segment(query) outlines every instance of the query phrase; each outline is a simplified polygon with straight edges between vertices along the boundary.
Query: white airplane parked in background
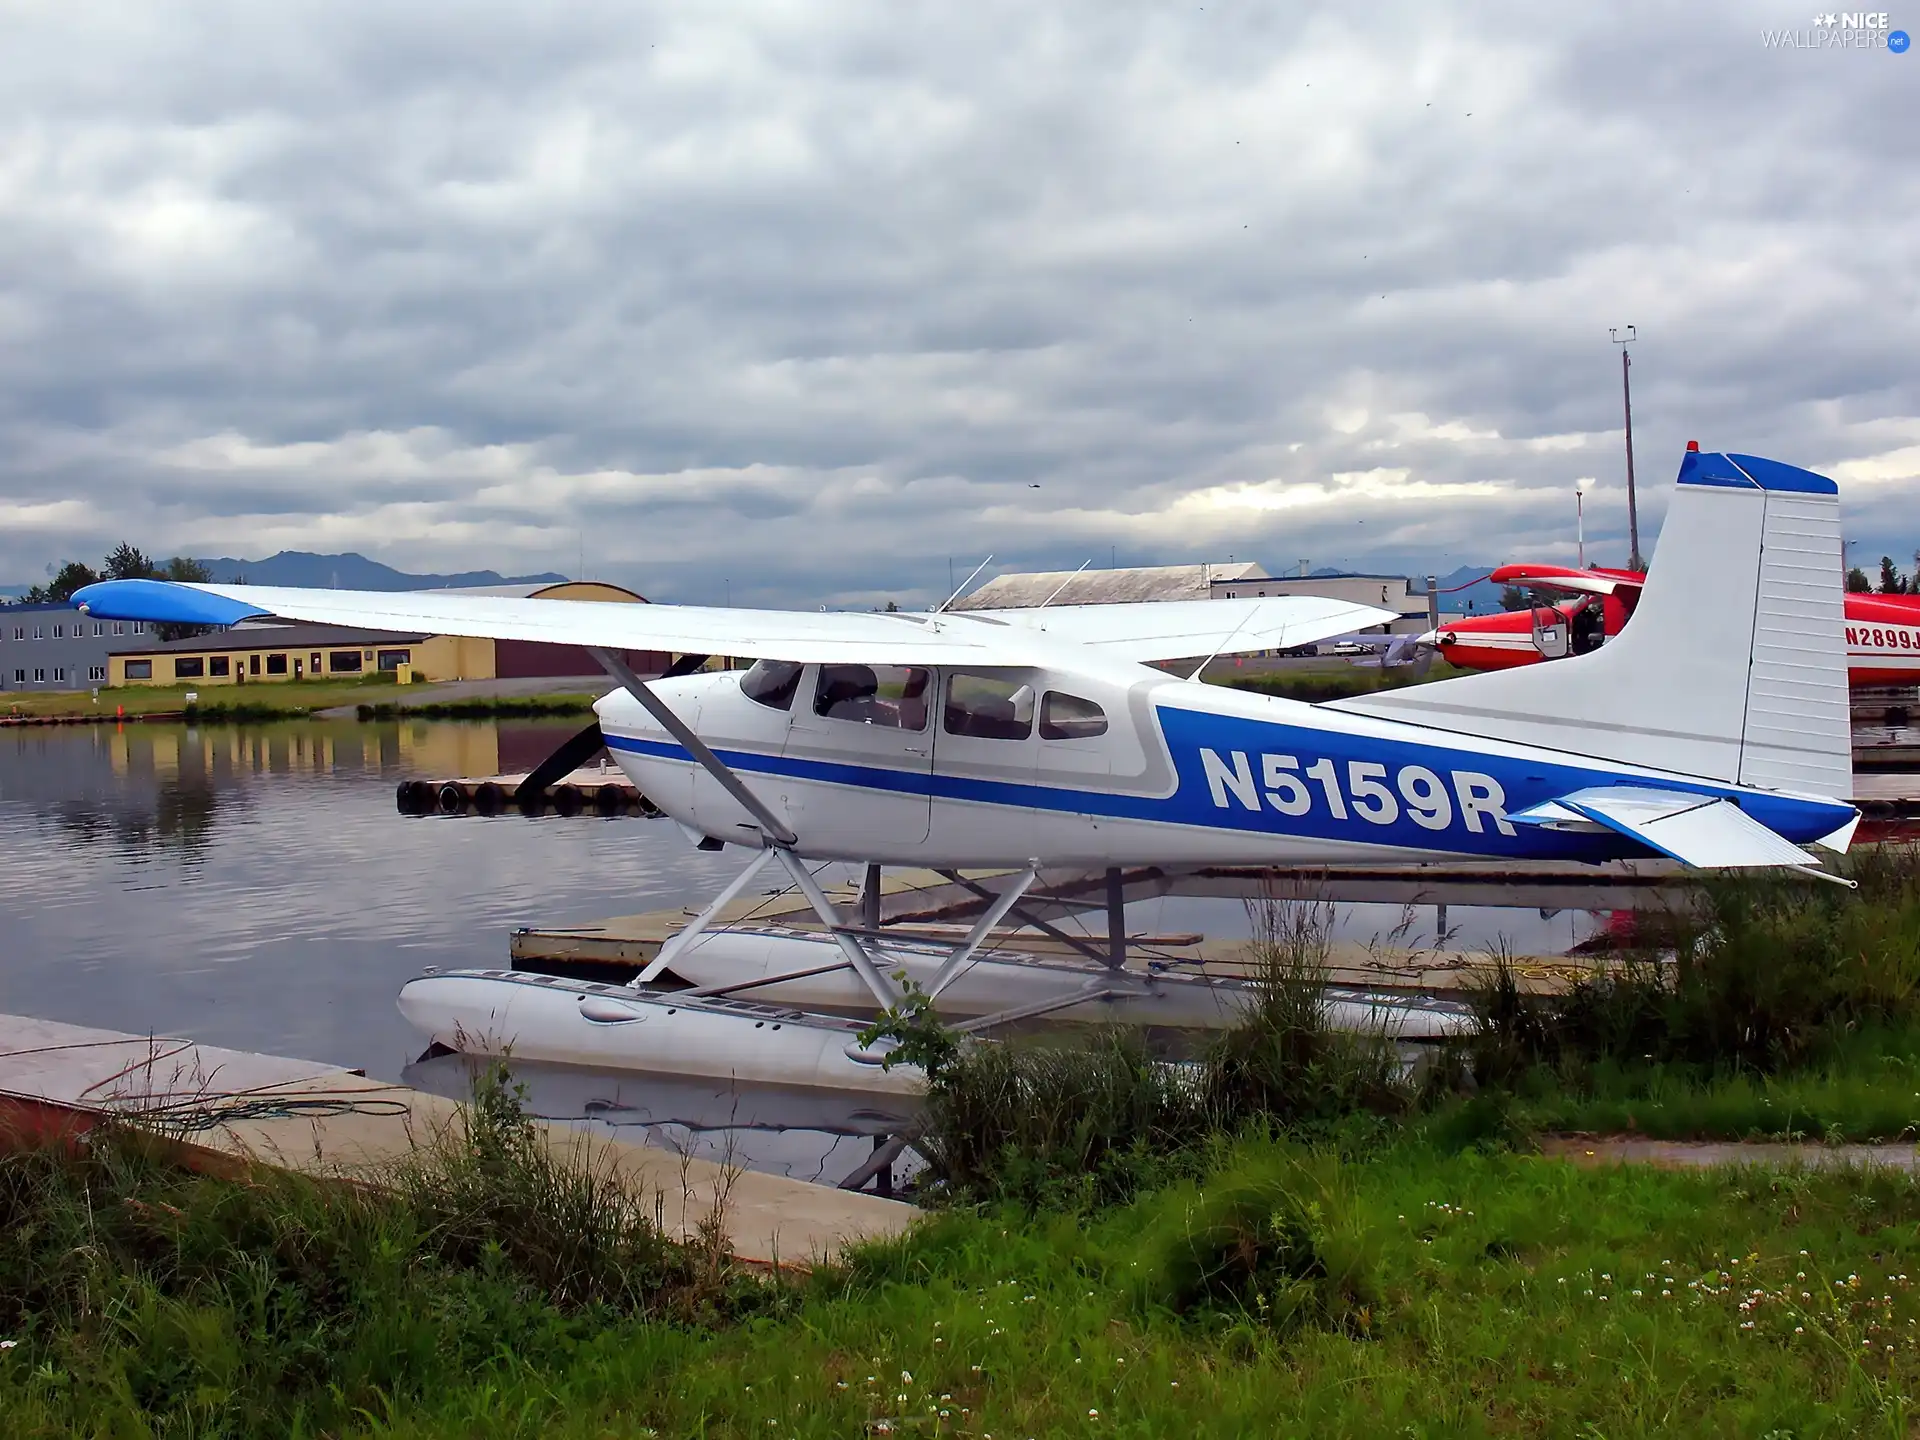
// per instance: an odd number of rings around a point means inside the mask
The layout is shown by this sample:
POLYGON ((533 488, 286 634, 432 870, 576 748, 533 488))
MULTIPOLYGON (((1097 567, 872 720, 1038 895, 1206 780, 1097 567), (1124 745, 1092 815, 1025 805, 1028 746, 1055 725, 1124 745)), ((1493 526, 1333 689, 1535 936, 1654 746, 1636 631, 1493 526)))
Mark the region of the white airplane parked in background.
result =
MULTIPOLYGON (((608 749, 636 786, 697 839, 755 850, 750 866, 645 969, 642 982, 688 960, 711 920, 772 861, 781 864, 827 926, 841 980, 870 1005, 896 1002, 894 951, 828 901, 804 861, 1014 870, 965 942, 906 967, 937 997, 959 978, 1046 865, 1080 868, 1399 862, 1467 857, 1596 861, 1664 856, 1701 869, 1778 866, 1821 875, 1806 843, 1844 852, 1854 829, 1846 660, 1829 642, 1842 625, 1839 503, 1833 481, 1778 462, 1738 455, 1687 453, 1634 624, 1601 650, 1556 663, 1311 704, 1183 680, 1144 662, 1288 648, 1391 619, 1372 607, 1301 597, 932 613, 827 613, 121 581, 86 586, 75 601, 101 618, 227 624, 260 615, 354 627, 587 645, 620 686, 595 706, 608 749), (621 657, 631 649, 752 658, 750 670, 641 679, 621 657)), ((675 997, 494 971, 438 974, 409 983, 401 1008, 443 1043, 594 1063, 700 1062, 711 1036, 663 1048, 665 1030, 693 1036, 697 1016, 804 1030, 791 1013, 682 993, 645 1045, 592 1038, 655 1017, 675 997), (566 1020, 530 1050, 537 1008, 566 1020)), ((818 1074, 872 1061, 832 1029, 818 1074)), ((1059 1008, 1043 998, 976 1023, 1059 1008)), ((774 978, 708 988, 715 994, 778 983, 774 978)))

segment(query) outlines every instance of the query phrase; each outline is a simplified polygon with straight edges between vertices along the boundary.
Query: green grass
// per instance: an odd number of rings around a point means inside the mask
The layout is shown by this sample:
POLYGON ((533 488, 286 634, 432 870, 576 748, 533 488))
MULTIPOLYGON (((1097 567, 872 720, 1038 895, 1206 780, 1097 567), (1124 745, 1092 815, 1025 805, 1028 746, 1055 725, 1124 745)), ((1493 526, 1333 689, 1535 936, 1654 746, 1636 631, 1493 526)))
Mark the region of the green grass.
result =
POLYGON ((355 712, 360 720, 528 718, 572 716, 591 713, 596 696, 559 694, 550 696, 483 698, 403 705, 390 703, 358 704, 355 712))
POLYGON ((324 679, 245 684, 101 687, 97 704, 89 691, 7 694, 0 697, 0 718, 12 715, 113 720, 120 711, 127 717, 182 714, 189 709, 184 697, 191 692, 201 697, 192 717, 206 723, 240 723, 303 717, 317 711, 352 706, 360 719, 439 718, 469 719, 575 715, 590 711, 594 695, 564 693, 528 697, 478 698, 436 702, 430 698, 437 687, 420 682, 405 692, 424 703, 403 706, 389 699, 369 700, 370 691, 386 697, 397 693, 390 674, 347 680, 324 679))
POLYGON ((1649 1062, 1633 1065, 1605 1061, 1573 1079, 1544 1068, 1517 1078, 1511 1124, 1527 1132, 1633 1133, 1661 1139, 1803 1139, 1856 1142, 1920 1140, 1920 1029, 1869 1030, 1844 1038, 1816 1061, 1773 1075, 1749 1067, 1702 1074, 1697 1067, 1649 1062))
MULTIPOLYGON (((0 1428, 11 1434, 310 1434, 638 1436, 1474 1434, 1907 1435, 1920 1368, 1909 1267, 1919 1267, 1920 1192, 1906 1179, 1880 1176, 1589 1170, 1521 1155, 1444 1149, 1412 1136, 1356 1157, 1251 1139, 1222 1149, 1210 1173, 1099 1213, 956 1212, 805 1281, 760 1282, 732 1307, 559 1303, 514 1255, 482 1248, 466 1255, 388 1219, 343 1251, 338 1222, 315 1218, 316 1198, 210 1180, 148 1180, 138 1193, 97 1186, 40 1249, 93 1287, 48 1300, 9 1274, 0 1368, 0 1428), (147 1236, 137 1255, 102 1237, 106 1230, 147 1236)), ((16 1183, 23 1161, 0 1162, 0 1194, 16 1183)), ((4 1244, 20 1250, 16 1215, 4 1244)))

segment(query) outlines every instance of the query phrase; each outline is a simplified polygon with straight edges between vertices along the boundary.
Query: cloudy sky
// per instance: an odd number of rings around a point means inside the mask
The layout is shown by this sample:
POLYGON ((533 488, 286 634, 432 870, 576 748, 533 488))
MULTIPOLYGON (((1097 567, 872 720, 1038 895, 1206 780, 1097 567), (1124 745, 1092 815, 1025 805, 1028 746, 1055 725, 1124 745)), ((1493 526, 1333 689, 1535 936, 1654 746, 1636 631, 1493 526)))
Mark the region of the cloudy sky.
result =
POLYGON ((801 603, 929 602, 990 551, 998 568, 1225 559, 1423 569, 1573 554, 1573 487, 1587 478, 1590 549, 1622 559, 1626 510, 1616 327, 1635 323, 1636 444, 1649 542, 1684 441, 1769 454, 1839 477, 1861 551, 1912 552, 1920 491, 1920 55, 1765 47, 1763 29, 1809 30, 1799 0, 1686 6, 1396 5, 1026 3, 547 4, 21 0, 0 12, 0 581, 36 581, 50 559, 97 556, 123 536, 163 555, 358 550, 407 569, 588 570, 664 598, 801 603))

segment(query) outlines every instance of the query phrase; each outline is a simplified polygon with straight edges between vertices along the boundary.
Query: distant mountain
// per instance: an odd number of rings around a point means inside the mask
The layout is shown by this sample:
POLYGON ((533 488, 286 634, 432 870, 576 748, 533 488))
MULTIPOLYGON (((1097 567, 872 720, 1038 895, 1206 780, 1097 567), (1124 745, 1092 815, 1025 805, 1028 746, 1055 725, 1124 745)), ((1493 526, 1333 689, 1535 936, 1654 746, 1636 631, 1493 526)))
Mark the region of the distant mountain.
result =
POLYGON ((1501 611, 1502 586, 1486 581, 1492 567, 1469 567, 1460 568, 1436 579, 1436 586, 1441 591, 1440 608, 1443 613, 1470 613, 1481 614, 1501 611))
POLYGON ((507 577, 491 570, 445 574, 419 574, 403 572, 353 552, 329 555, 306 552, 284 551, 264 559, 203 558, 216 583, 245 583, 293 587, 397 591, 518 584, 558 583, 569 577, 553 572, 507 577))

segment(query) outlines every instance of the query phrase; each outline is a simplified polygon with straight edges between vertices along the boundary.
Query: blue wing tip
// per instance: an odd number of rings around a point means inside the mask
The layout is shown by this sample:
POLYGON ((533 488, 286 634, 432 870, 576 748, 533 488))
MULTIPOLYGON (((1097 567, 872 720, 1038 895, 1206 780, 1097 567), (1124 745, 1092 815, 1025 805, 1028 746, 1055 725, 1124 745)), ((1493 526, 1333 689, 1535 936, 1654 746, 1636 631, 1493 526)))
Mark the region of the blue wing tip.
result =
POLYGON ((100 581, 82 588, 73 594, 73 601, 83 612, 104 619, 184 624, 228 625, 269 613, 244 602, 177 582, 146 579, 100 581))
POLYGON ((1684 455, 1677 483, 1721 488, 1752 489, 1810 494, 1838 495, 1838 487, 1833 480, 1810 471, 1767 458, 1735 453, 1690 451, 1684 455))

